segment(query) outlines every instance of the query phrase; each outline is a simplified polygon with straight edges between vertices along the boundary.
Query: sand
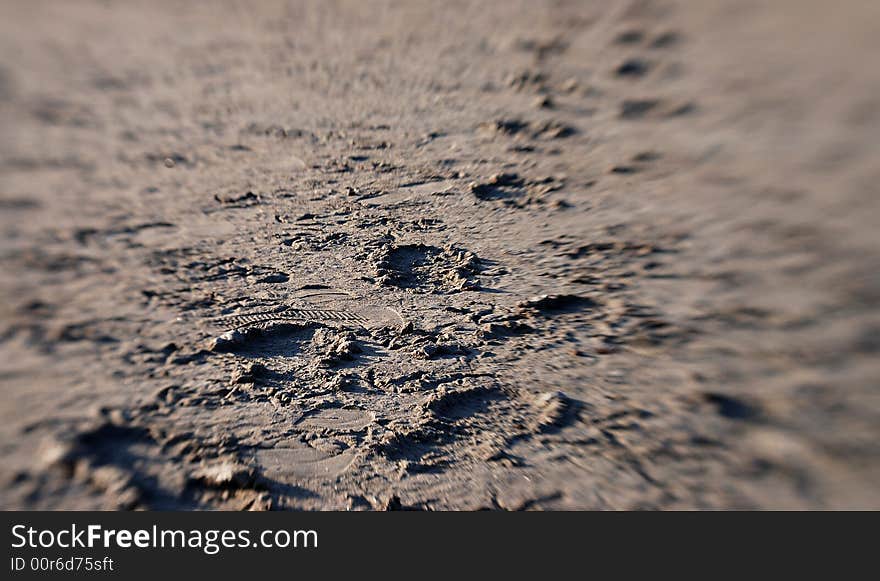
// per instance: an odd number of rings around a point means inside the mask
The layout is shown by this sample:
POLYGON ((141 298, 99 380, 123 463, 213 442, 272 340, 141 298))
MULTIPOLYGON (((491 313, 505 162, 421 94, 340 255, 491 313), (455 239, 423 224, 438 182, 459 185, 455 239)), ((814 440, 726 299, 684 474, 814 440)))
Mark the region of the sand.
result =
POLYGON ((878 202, 880 126, 880 9, 876 2, 758 1, 510 2, 0 2, 0 442, 1 508, 80 509, 540 510, 585 509, 880 508, 880 347, 878 202))

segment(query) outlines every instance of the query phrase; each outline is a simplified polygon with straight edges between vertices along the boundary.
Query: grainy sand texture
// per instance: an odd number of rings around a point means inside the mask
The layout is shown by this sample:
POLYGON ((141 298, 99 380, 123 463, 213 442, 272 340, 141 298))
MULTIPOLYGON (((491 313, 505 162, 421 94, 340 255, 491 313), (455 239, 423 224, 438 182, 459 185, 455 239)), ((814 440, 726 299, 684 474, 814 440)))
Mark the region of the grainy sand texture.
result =
POLYGON ((0 12, 0 507, 8 509, 298 509, 317 510, 802 509, 880 509, 880 195, 880 3, 873 1, 385 1, 135 2, 2 0, 0 12))

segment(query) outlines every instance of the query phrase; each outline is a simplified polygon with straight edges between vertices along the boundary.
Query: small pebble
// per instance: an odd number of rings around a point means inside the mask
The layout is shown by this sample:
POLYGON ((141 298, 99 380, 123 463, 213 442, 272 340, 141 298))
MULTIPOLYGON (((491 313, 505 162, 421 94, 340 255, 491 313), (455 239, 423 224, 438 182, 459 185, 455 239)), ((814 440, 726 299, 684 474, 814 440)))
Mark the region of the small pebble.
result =
POLYGON ((543 95, 537 97, 533 102, 533 106, 537 108, 551 109, 555 108, 555 103, 551 97, 547 95, 543 95))

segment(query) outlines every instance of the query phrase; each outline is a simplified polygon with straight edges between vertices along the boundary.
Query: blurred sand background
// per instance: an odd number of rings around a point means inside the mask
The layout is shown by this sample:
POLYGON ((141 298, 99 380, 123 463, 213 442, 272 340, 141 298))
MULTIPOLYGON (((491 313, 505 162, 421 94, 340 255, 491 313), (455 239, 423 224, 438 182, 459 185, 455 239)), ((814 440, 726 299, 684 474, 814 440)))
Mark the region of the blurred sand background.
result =
POLYGON ((762 1, 258 2, 4 2, 0 6, 0 500, 1 508, 442 510, 507 509, 880 508, 880 363, 878 184, 880 180, 880 5, 876 2, 762 1))

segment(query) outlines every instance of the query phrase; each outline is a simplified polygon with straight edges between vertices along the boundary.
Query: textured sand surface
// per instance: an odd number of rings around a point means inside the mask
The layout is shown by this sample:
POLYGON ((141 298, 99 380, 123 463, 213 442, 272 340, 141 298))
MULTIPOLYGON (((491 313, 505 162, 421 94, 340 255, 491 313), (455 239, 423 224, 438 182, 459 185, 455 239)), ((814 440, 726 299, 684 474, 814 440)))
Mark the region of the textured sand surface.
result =
POLYGON ((875 2, 522 1, 504 2, 4 2, 0 4, 0 500, 1 508, 300 509, 473 509, 880 508, 880 310, 879 184, 880 180, 880 6, 875 2))

